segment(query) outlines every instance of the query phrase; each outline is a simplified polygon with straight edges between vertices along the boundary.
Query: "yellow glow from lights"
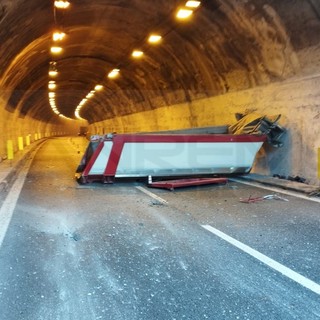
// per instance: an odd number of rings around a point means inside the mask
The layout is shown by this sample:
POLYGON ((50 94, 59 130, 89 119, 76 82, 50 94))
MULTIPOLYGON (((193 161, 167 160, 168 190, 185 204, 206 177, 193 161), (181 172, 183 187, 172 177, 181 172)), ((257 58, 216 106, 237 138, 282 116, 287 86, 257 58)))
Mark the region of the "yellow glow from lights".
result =
POLYGON ((55 47, 51 47, 51 53, 58 54, 62 52, 62 48, 61 47, 57 47, 53 46, 55 47))
POLYGON ((55 97, 55 93, 53 92, 49 92, 49 98, 54 98, 55 97))
POLYGON ((137 58, 141 58, 142 57, 144 53, 142 51, 138 50, 134 50, 132 53, 132 57, 137 58))
POLYGON ((55 70, 50 70, 49 72, 49 76, 52 77, 53 77, 57 76, 58 72, 55 70))
POLYGON ((148 41, 150 43, 159 43, 161 40, 163 38, 159 35, 153 34, 149 36, 148 41))
POLYGON ((87 94, 86 98, 88 98, 88 99, 94 96, 94 93, 91 92, 87 94))
POLYGON ((55 81, 49 81, 48 87, 50 90, 54 90, 56 87, 55 81))
POLYGON ((63 32, 54 32, 52 37, 53 41, 59 41, 63 40, 66 34, 63 32))
POLYGON ((180 9, 177 14, 176 17, 179 19, 185 19, 190 18, 193 12, 191 9, 180 9))
POLYGON ((66 1, 62 1, 62 0, 60 1, 56 1, 54 2, 54 6, 59 9, 65 9, 69 7, 70 6, 70 2, 66 1))
POLYGON ((104 88, 103 87, 102 85, 96 85, 94 89, 94 90, 99 91, 100 91, 104 88))
POLYGON ((109 71, 108 78, 109 78, 113 79, 117 77, 118 77, 120 70, 118 69, 113 69, 110 73, 109 71))
POLYGON ((198 8, 200 6, 201 2, 199 1, 187 1, 185 6, 191 8, 198 8))

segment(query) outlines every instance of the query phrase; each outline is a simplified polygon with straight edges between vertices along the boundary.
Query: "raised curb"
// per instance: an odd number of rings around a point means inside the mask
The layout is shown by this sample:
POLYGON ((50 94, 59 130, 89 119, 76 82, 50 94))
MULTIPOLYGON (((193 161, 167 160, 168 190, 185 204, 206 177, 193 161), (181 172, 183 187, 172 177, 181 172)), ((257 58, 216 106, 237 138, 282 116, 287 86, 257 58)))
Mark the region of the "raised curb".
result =
POLYGON ((253 182, 256 182, 264 185, 276 187, 305 194, 307 195, 311 195, 315 193, 319 193, 320 195, 320 186, 310 185, 293 181, 282 179, 277 178, 269 176, 260 175, 260 174, 253 173, 248 175, 238 176, 237 179, 253 182))

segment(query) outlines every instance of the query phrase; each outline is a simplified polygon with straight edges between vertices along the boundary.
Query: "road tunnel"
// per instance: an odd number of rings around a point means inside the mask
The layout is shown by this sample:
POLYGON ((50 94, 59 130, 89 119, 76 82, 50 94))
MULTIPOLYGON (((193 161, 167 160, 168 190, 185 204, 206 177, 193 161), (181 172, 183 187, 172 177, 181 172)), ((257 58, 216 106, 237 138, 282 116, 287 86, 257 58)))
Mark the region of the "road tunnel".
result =
POLYGON ((319 237, 320 129, 320 4, 318 0, 204 0, 198 1, 96 0, 59 1, 47 0, 0 0, 0 301, 1 319, 12 320, 57 319, 155 320, 162 319, 320 319, 319 237), (274 120, 285 133, 277 143, 266 143, 267 137, 255 137, 258 151, 252 171, 287 188, 290 183, 270 176, 303 177, 308 184, 291 182, 295 192, 251 182, 248 174, 243 179, 228 176, 222 183, 174 186, 166 189, 148 188, 151 176, 137 179, 144 161, 154 163, 153 170, 163 169, 163 163, 169 163, 167 170, 194 170, 199 163, 212 170, 210 155, 219 153, 217 168, 237 169, 225 159, 243 161, 240 167, 249 172, 254 157, 252 152, 221 148, 209 149, 211 140, 233 143, 244 138, 222 133, 212 135, 210 130, 238 128, 239 115, 274 120), (81 169, 93 183, 77 184, 73 175, 83 155, 104 161, 88 162, 91 167, 81 169), (202 132, 202 143, 172 148, 168 141, 169 132, 181 142, 199 143, 192 134, 202 132), (97 155, 85 153, 90 135, 97 137, 97 155), (105 157, 109 153, 115 156, 121 170, 118 177, 114 162, 106 166, 105 157), (114 184, 95 182, 96 175, 113 180, 114 184), (127 141, 148 143, 130 148, 125 145, 127 141), (152 143, 161 141, 163 149, 155 149, 152 143), (189 142, 180 133, 189 133, 189 142), (119 150, 128 156, 121 160, 119 150), (172 155, 176 168, 171 166, 172 155))
POLYGON ((2 0, 0 6, 0 126, 2 134, 0 141, 0 157, 6 159, 8 141, 12 142, 13 153, 17 152, 21 146, 18 139, 23 139, 24 145, 46 137, 78 133, 80 127, 88 127, 88 134, 153 132, 235 124, 235 113, 257 113, 270 116, 281 114, 280 123, 287 130, 282 148, 265 147, 259 155, 255 171, 265 174, 277 174, 305 177, 310 183, 319 184, 319 96, 320 46, 319 42, 320 22, 320 6, 317 0, 260 0, 144 1, 140 0, 76 1, 2 0))

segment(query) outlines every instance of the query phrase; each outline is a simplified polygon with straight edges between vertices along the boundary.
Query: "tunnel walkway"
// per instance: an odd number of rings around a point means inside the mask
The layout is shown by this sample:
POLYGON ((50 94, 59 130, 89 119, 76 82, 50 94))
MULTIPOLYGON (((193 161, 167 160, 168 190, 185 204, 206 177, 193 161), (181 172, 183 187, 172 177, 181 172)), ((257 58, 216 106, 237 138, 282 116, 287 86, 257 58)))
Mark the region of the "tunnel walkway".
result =
MULTIPOLYGON (((35 156, 19 192, 17 202, 12 204, 13 213, 0 250, 0 302, 1 318, 8 320, 45 319, 113 319, 291 319, 320 319, 320 302, 317 290, 320 283, 319 263, 320 245, 318 235, 320 225, 319 204, 287 195, 288 201, 271 200, 248 204, 239 202, 240 198, 265 196, 269 191, 233 182, 224 185, 182 189, 172 192, 161 190, 150 190, 157 198, 140 191, 146 184, 135 181, 120 181, 113 185, 90 184, 78 185, 73 178, 80 156, 78 152, 82 147, 76 141, 69 138, 51 139, 44 143, 35 156), (289 278, 203 227, 208 226, 218 230, 292 270, 314 284, 314 291, 289 278)), ((16 183, 8 194, 15 193, 16 183)))

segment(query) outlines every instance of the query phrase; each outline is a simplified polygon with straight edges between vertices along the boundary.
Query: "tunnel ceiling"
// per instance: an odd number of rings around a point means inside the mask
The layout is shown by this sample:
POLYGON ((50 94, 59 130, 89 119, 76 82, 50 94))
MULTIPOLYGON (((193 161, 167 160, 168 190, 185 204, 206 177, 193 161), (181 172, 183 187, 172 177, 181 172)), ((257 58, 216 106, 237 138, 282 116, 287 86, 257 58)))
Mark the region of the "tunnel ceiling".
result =
POLYGON ((185 6, 186 1, 165 0, 84 0, 70 1, 70 7, 66 9, 54 8, 54 1, 36 0, 2 0, 0 4, 0 80, 1 96, 6 102, 6 109, 11 112, 17 111, 22 118, 26 115, 48 122, 56 119, 59 113, 67 117, 75 118, 75 111, 79 104, 98 84, 103 86, 102 91, 96 91, 78 111, 81 117, 87 119, 89 123, 157 108, 253 87, 314 71, 314 62, 319 69, 320 2, 316 0, 203 0, 198 8, 194 9, 191 19, 183 21, 176 18, 177 9, 185 6), (159 44, 148 44, 148 37, 152 32, 163 36, 159 44), (66 35, 62 41, 54 42, 51 36, 55 30, 63 31, 66 35), (108 73, 115 68, 121 71, 116 79, 107 78, 108 73), (54 54, 49 50, 54 44, 63 48, 62 54, 54 54), (54 79, 48 76, 49 65, 57 69, 58 74, 54 79), (144 55, 138 60, 130 55, 135 49, 143 51, 144 55), (57 87, 53 90, 48 90, 48 81, 55 81, 57 87), (54 101, 49 102, 49 91, 55 91, 54 101), (53 105, 58 109, 54 114, 53 105))

